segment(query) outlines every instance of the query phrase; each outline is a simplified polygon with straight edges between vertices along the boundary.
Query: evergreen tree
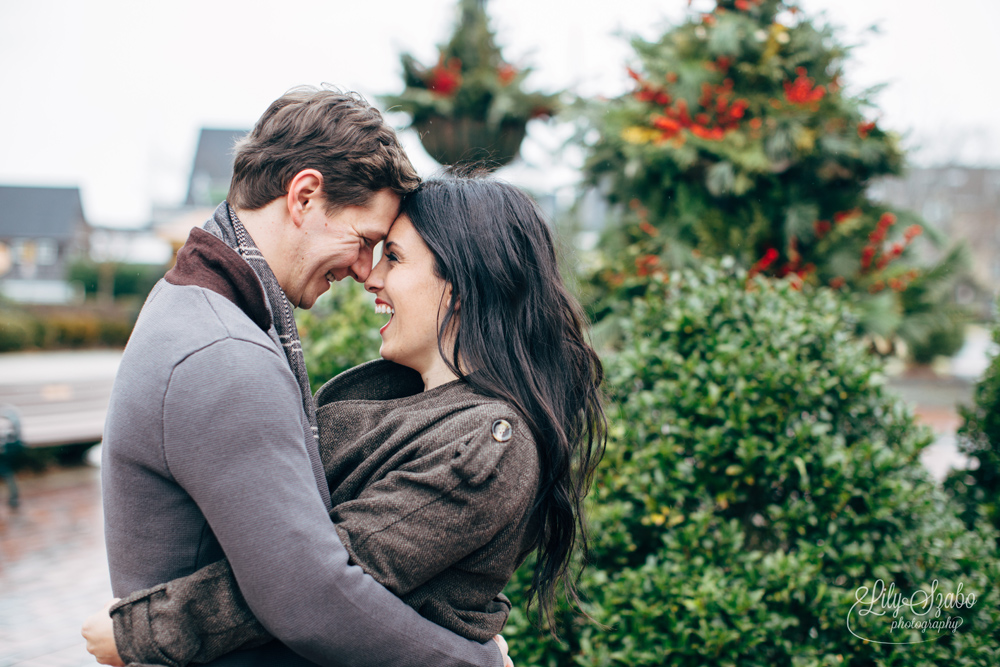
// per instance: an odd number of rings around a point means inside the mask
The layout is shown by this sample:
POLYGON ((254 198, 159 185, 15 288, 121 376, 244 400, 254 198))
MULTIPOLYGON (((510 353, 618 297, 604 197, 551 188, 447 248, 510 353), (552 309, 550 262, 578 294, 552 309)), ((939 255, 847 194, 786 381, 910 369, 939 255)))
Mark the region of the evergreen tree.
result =
POLYGON ((585 169, 591 183, 602 189, 624 214, 603 240, 604 258, 592 277, 593 297, 605 307, 624 289, 634 295, 649 274, 699 255, 737 257, 752 274, 762 273, 835 288, 854 300, 863 331, 887 336, 901 335, 914 347, 935 338, 954 348, 954 340, 939 334, 959 326, 952 310, 942 307, 961 255, 953 251, 931 276, 911 259, 910 245, 926 228, 913 213, 891 210, 870 200, 865 192, 873 178, 901 174, 905 160, 897 136, 878 125, 871 90, 855 96, 844 94, 843 64, 848 52, 830 27, 819 25, 784 0, 719 0, 713 12, 691 16, 655 41, 633 40, 638 64, 628 72, 636 84, 632 93, 598 106, 593 120, 600 136, 590 147, 585 169))

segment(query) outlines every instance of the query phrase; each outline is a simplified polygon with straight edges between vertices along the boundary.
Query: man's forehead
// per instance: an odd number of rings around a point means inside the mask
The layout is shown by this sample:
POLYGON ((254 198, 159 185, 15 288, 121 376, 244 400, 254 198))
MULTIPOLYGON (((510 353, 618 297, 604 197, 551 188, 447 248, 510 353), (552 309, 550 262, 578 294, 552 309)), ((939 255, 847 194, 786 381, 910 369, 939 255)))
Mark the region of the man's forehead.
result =
POLYGON ((390 190, 384 190, 377 193, 367 207, 368 211, 365 236, 377 242, 385 239, 395 221, 401 214, 401 197, 390 190))

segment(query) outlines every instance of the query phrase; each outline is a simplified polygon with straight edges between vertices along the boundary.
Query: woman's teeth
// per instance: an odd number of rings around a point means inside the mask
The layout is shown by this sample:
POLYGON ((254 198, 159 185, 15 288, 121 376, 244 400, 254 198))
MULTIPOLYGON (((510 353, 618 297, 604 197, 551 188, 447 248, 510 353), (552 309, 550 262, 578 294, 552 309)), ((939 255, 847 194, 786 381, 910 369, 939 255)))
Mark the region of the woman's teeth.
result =
POLYGON ((375 312, 382 314, 394 314, 394 309, 386 304, 375 304, 375 312))

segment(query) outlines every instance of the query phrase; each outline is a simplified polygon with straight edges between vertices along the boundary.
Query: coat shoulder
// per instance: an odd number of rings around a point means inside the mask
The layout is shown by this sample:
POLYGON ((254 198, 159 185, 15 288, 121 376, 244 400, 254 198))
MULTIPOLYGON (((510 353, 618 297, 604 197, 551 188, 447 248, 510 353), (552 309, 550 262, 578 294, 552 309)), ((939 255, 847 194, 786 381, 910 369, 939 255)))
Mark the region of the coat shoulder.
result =
POLYGON ((472 486, 478 486, 509 469, 537 476, 538 462, 537 446, 534 437, 525 421, 512 406, 502 401, 487 399, 466 409, 461 419, 468 427, 467 435, 461 441, 451 462, 452 471, 472 486))

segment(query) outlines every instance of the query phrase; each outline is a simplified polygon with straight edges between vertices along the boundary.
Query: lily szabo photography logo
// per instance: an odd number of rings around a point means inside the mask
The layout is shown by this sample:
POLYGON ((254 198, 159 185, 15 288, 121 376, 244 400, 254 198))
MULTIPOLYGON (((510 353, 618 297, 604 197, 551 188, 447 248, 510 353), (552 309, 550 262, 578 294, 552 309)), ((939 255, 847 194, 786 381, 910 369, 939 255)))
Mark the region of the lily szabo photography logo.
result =
POLYGON ((976 594, 963 591, 963 584, 959 583, 955 591, 944 591, 940 589, 938 580, 934 580, 928 589, 921 588, 906 596, 891 583, 887 587, 882 579, 878 579, 872 587, 860 586, 855 593, 856 600, 847 615, 847 628, 855 637, 872 643, 897 645, 922 643, 936 640, 943 636, 956 633, 963 623, 963 618, 955 614, 960 610, 970 610, 976 603, 976 594))

